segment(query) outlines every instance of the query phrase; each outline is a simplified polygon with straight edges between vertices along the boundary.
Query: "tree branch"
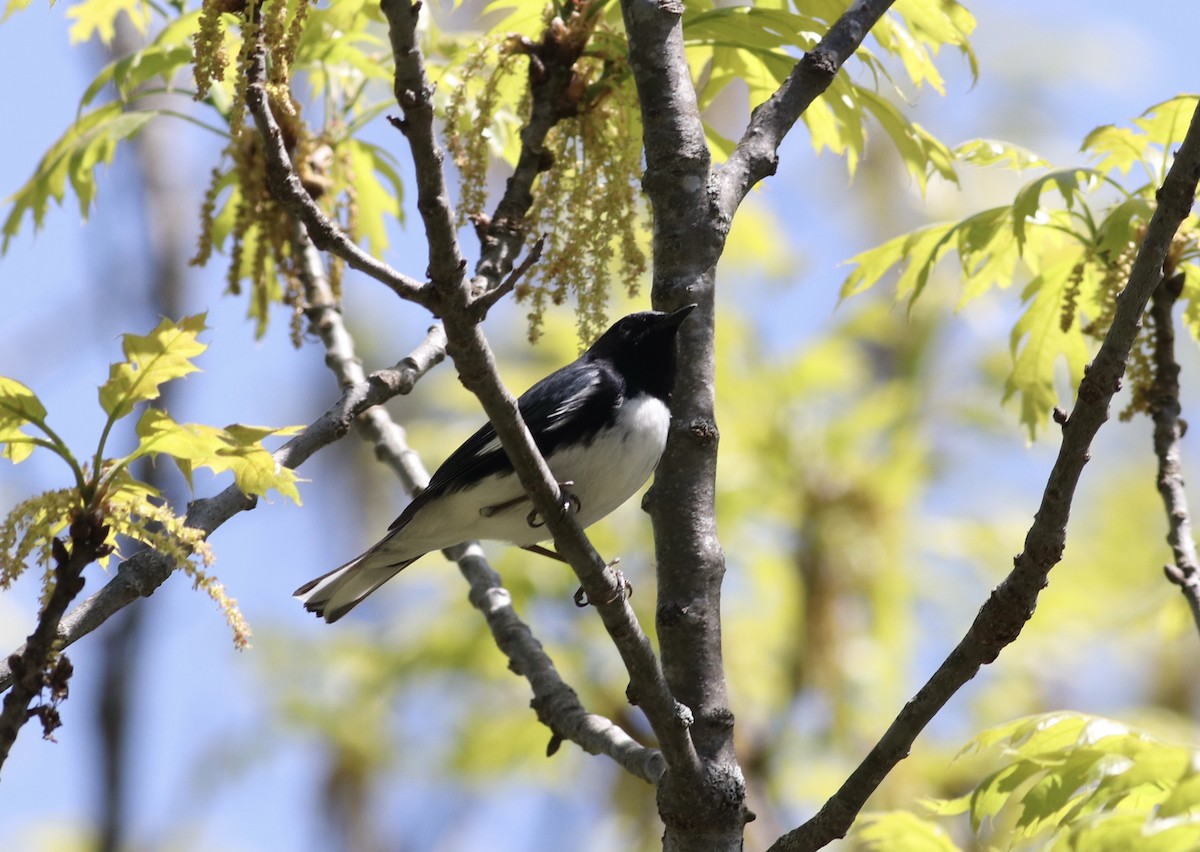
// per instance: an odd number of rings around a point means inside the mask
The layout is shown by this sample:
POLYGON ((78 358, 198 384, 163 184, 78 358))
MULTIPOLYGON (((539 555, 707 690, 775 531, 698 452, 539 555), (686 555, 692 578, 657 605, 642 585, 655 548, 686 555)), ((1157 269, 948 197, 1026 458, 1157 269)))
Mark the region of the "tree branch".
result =
POLYGON ((745 806, 745 782, 734 751, 733 716, 729 708, 721 645, 721 587, 725 570, 725 556, 717 534, 715 514, 718 431, 715 412, 714 296, 716 267, 730 222, 714 206, 710 155, 683 44, 682 3, 672 0, 621 0, 629 48, 629 62, 637 88, 643 124, 646 168, 643 184, 653 210, 653 307, 669 312, 692 302, 698 306, 678 333, 679 370, 672 398, 672 424, 666 447, 645 502, 654 524, 657 568, 657 628, 664 669, 672 693, 695 714, 691 734, 702 762, 701 771, 689 776, 668 774, 660 788, 658 806, 665 825, 664 850, 721 850, 742 848, 744 824, 754 817, 745 806))
POLYGON ((346 235, 337 224, 328 218, 304 188, 293 166, 280 129, 270 109, 266 89, 266 50, 259 27, 256 45, 252 53, 246 96, 247 108, 253 116, 266 156, 268 185, 273 196, 280 201, 295 220, 303 222, 312 241, 319 247, 340 257, 351 267, 386 285, 402 298, 429 307, 428 288, 423 284, 397 271, 363 250, 346 235))
POLYGON ((56 704, 67 696, 67 683, 72 671, 69 661, 59 654, 60 648, 56 641, 59 624, 71 601, 83 587, 82 572, 87 565, 112 549, 105 543, 109 530, 99 513, 89 508, 72 520, 69 530, 70 552, 61 539, 54 539, 53 556, 55 563, 53 589, 40 614, 35 629, 21 650, 7 658, 7 665, 14 675, 13 687, 5 697, 0 715, 0 768, 5 763, 21 727, 35 715, 41 718, 46 738, 60 725, 56 704), (30 703, 40 696, 44 688, 50 688, 51 703, 30 709, 30 703))
POLYGON ((1159 201, 1123 292, 1119 294, 1111 328, 1080 384, 1074 409, 1063 424, 1063 440, 1022 552, 1014 559, 1014 568, 983 605, 968 632, 926 684, 902 710, 867 757, 812 819, 777 840, 770 852, 814 851, 845 835, 864 803, 895 765, 907 755, 916 736, 957 691, 1019 635, 1026 621, 1032 616, 1040 591, 1047 585, 1049 571, 1060 561, 1065 544, 1068 517, 1074 493, 1094 436, 1108 417, 1111 398, 1117 391, 1148 300, 1159 285, 1171 240, 1193 205, 1200 172, 1200 112, 1198 108, 1157 197, 1159 201))
POLYGON ((778 163, 778 146, 810 104, 828 88, 843 65, 855 52, 874 25, 896 0, 856 0, 831 27, 815 48, 803 56, 777 91, 766 101, 754 109, 749 125, 728 160, 718 172, 719 207, 729 218, 753 186, 764 178, 775 173, 778 163))
MULTIPOLYGON (((473 300, 471 304, 471 310, 479 323, 484 320, 488 312, 499 300, 512 291, 517 283, 541 257, 545 241, 544 235, 536 241, 520 264, 512 271, 505 280, 498 285, 487 290, 473 300)), ((490 268, 496 270, 500 269, 498 265, 490 268)))
POLYGON ((1164 503, 1169 525, 1167 538, 1174 555, 1174 564, 1163 567, 1168 580, 1179 587, 1187 602, 1197 626, 1200 630, 1200 565, 1192 532, 1182 468, 1180 443, 1187 425, 1180 419, 1179 379, 1180 367, 1175 357, 1175 337, 1171 310, 1182 291, 1183 272, 1164 280, 1154 292, 1150 313, 1154 328, 1153 362, 1155 375, 1150 397, 1150 411, 1154 424, 1154 447, 1158 461, 1157 486, 1164 503))
POLYGON ((676 705, 651 646, 623 594, 623 586, 589 542, 572 513, 563 511, 565 499, 518 412, 516 400, 500 381, 491 350, 470 309, 471 290, 464 278, 465 263, 458 249, 453 216, 441 173, 442 154, 434 138, 431 92, 414 35, 419 5, 403 0, 382 0, 381 7, 389 23, 390 40, 396 53, 396 94, 404 113, 404 130, 417 171, 418 205, 430 244, 430 275, 437 311, 443 320, 449 343, 448 349, 465 387, 477 396, 534 507, 545 520, 559 553, 570 563, 591 601, 611 601, 596 608, 631 677, 631 690, 659 740, 664 755, 673 772, 694 773, 699 765, 688 731, 690 713, 676 705))

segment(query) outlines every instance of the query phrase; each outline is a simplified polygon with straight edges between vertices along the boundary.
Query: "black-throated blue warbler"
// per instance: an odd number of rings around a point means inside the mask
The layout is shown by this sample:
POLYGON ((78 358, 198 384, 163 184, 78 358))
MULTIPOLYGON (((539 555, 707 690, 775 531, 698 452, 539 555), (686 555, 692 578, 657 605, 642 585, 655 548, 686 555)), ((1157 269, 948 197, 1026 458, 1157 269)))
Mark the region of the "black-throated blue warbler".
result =
MULTIPOLYGON (((668 402, 676 380, 676 333, 694 304, 669 314, 651 311, 630 314, 617 321, 579 358, 536 383, 518 399, 519 410, 550 470, 570 495, 580 526, 587 527, 622 505, 648 480, 663 453, 670 421, 668 402)), ((502 540, 527 548, 547 538, 490 423, 471 435, 434 473, 427 488, 419 493, 391 526, 387 535, 363 554, 297 589, 294 595, 302 600, 306 609, 333 623, 385 582, 421 556, 474 539, 502 540)))

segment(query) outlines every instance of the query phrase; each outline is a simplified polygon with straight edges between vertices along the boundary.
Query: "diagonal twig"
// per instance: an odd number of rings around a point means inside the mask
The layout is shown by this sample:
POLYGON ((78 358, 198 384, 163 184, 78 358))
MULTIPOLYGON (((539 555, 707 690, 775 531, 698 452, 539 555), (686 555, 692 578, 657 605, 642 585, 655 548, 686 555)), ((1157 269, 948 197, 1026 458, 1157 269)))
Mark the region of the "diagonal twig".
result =
POLYGON ((896 0, 855 0, 815 47, 798 61, 787 78, 770 98, 754 109, 750 122, 729 158, 718 172, 720 209, 730 216, 753 186, 766 177, 775 173, 778 163, 778 146, 810 104, 828 88, 845 62, 853 55, 871 29, 896 0))
POLYGON ((446 328, 450 353, 464 386, 477 396, 535 509, 543 517, 560 553, 567 558, 591 600, 611 601, 596 608, 630 675, 631 689, 655 733, 672 773, 690 776, 700 772, 699 760, 688 730, 691 714, 673 699, 655 652, 623 594, 615 573, 594 550, 573 514, 560 511, 564 501, 556 482, 520 416, 514 396, 501 384, 490 347, 469 308, 470 286, 464 279, 465 263, 458 248, 453 216, 441 172, 443 156, 434 136, 431 91, 415 36, 419 4, 403 0, 383 0, 381 7, 387 20, 396 64, 395 95, 404 112, 405 133, 418 174, 418 205, 430 244, 430 276, 437 308, 446 328))
POLYGON ((532 246, 526 256, 518 266, 514 268, 505 280, 497 286, 488 290, 475 298, 470 305, 470 309, 480 323, 486 318, 488 312, 499 300, 512 291, 517 283, 541 257, 545 242, 544 234, 532 246))
POLYGON ((1180 416, 1179 381, 1180 367, 1175 356, 1172 308, 1182 292, 1183 272, 1165 279, 1154 293, 1150 313, 1154 328, 1153 358, 1154 378, 1151 390, 1150 411, 1154 424, 1153 442, 1158 463, 1157 486, 1164 503, 1169 526, 1167 539, 1174 555, 1174 564, 1163 567, 1168 580, 1179 587, 1188 604, 1198 628, 1200 628, 1200 562, 1197 558, 1183 476, 1180 445, 1186 426, 1180 416))
POLYGON ((312 241, 320 248, 333 252, 351 267, 386 285, 402 298, 428 307, 428 289, 426 285, 393 269, 355 244, 336 223, 329 219, 305 189, 291 162, 282 133, 270 109, 265 82, 266 52, 260 27, 256 46, 251 58, 251 68, 246 94, 246 104, 253 117, 266 154, 268 182, 272 193, 296 220, 303 222, 312 241))
POLYGON ((1200 172, 1200 106, 1157 195, 1158 203, 1123 292, 1118 296, 1114 320, 1098 352, 1081 380, 1074 409, 1062 424, 1064 437, 1022 552, 1014 559, 1014 569, 987 599, 967 633, 925 685, 901 711, 871 752, 813 818, 777 840, 769 852, 794 852, 819 849, 846 833, 869 797, 895 765, 906 757, 916 737, 957 691, 1019 635, 1026 621, 1032 616, 1040 591, 1047 585, 1049 572, 1061 559, 1072 500, 1094 436, 1107 419, 1112 396, 1118 391, 1146 304, 1161 281, 1168 248, 1179 226, 1193 205, 1200 172))

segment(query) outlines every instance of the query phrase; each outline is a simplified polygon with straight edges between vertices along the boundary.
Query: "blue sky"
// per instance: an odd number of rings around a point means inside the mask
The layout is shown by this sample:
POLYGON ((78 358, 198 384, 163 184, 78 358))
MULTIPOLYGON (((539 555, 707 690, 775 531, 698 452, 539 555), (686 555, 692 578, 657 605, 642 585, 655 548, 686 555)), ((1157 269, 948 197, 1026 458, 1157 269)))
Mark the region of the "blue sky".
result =
MULTIPOLYGON (((262 720, 264 701, 256 690, 260 661, 233 651, 220 614, 175 577, 146 603, 153 641, 142 663, 151 675, 138 689, 135 835, 150 848, 321 849, 305 811, 313 806, 307 773, 317 756, 302 745, 272 753, 217 785, 194 771, 214 742, 236 742, 262 720)), ((1127 121, 1155 102, 1198 87, 1194 58, 1196 14, 1193 0, 1135 4, 1114 0, 1074 0, 1052 4, 1025 1, 968 5, 980 21, 974 40, 983 75, 973 88, 956 56, 945 57, 948 98, 925 92, 913 108, 918 120, 951 145, 974 136, 1000 137, 1031 146, 1055 162, 1078 162, 1078 143, 1094 125, 1127 121)), ((121 331, 143 332, 154 324, 139 302, 145 279, 135 267, 139 235, 134 203, 106 197, 102 178, 100 212, 86 227, 72 205, 53 211, 36 237, 27 228, 0 261, 0 288, 7 308, 0 317, 0 372, 37 389, 65 440, 85 447, 100 427, 93 394, 118 352, 121 331)), ((363 543, 361 526, 315 524, 353 497, 326 460, 306 470, 303 510, 277 500, 224 527, 216 538, 218 571, 262 635, 277 625, 315 636, 320 629, 287 595, 297 584, 341 561, 363 543)), ((212 328, 202 374, 188 378, 188 397, 176 419, 281 424, 310 422, 333 398, 333 389, 312 387, 302 376, 324 368, 315 345, 294 353, 279 326, 262 342, 254 342, 241 301, 222 297, 219 269, 197 273, 188 292, 189 312, 208 310, 212 328)), ((880 238, 857 226, 854 205, 819 205, 822 196, 835 197, 846 185, 844 169, 828 154, 814 159, 806 139, 798 133, 785 144, 780 172, 756 196, 779 213, 790 243, 803 247, 804 285, 788 290, 770 286, 753 298, 766 339, 785 345, 829 319, 845 269, 836 265, 880 238)), ((0 25, 0 107, 9 118, 0 165, 0 196, 11 193, 27 178, 39 156, 68 123, 98 61, 95 55, 66 44, 65 4, 35 5, 0 25)), ((93 644, 85 640, 70 651, 77 671, 57 744, 43 743, 29 727, 18 741, 0 787, 0 845, 48 849, 47 826, 80 824, 90 819, 96 746, 88 709, 95 681, 93 644)), ((348 314, 373 314, 376 328, 415 342, 428 318, 360 282, 349 294, 348 314)), ((19 467, 0 466, 0 513, 22 497, 59 483, 65 470, 37 458, 19 467)), ((31 627, 32 582, 0 596, 0 647, 15 648, 31 627)), ((455 811, 434 793, 404 786, 390 793, 399 819, 452 819, 455 811)), ((1030 507, 1050 449, 1045 443, 1025 454, 1027 466, 1012 470, 1012 488, 1030 507)), ((209 140, 188 136, 179 160, 188 165, 192 210, 206 178, 209 140)), ((962 202, 936 187, 925 202, 912 190, 911 206, 943 215, 962 202)), ((486 820, 467 825, 437 849, 477 849, 486 820)), ((486 798, 485 814, 547 807, 513 798, 486 798)), ((396 259, 423 257, 417 236, 402 236, 393 249, 396 259)), ((968 499, 969 471, 940 498, 949 504, 968 499)), ((964 317, 965 334, 977 333, 984 316, 964 317)), ((394 510, 383 505, 369 519, 385 522, 394 510)), ((434 826, 413 848, 433 848, 434 826)), ((210 494, 218 486, 199 477, 198 493, 210 494)), ((103 581, 97 573, 88 580, 91 592, 103 581)), ((990 189, 971 188, 978 200, 990 189)))

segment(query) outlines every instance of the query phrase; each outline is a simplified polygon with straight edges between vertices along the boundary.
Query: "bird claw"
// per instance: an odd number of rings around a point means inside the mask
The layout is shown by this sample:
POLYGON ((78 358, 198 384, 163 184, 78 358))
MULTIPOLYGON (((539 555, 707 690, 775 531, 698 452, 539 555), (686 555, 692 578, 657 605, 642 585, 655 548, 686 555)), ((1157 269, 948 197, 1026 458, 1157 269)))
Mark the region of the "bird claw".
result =
MULTIPOLYGON (((619 557, 606 565, 606 569, 614 569, 618 588, 617 592, 602 604, 611 604, 620 599, 627 599, 633 596, 633 588, 620 570, 615 570, 615 566, 621 561, 619 557)), ((588 597, 582 585, 574 594, 573 599, 576 606, 581 608, 594 604, 588 597)))
MULTIPOLYGON (((558 483, 563 502, 562 507, 563 517, 569 511, 573 511, 578 514, 582 507, 580 499, 573 493, 565 489, 576 484, 572 481, 558 483)), ((529 526, 533 528, 544 526, 545 522, 540 517, 536 509, 530 511, 526 519, 529 526)))

